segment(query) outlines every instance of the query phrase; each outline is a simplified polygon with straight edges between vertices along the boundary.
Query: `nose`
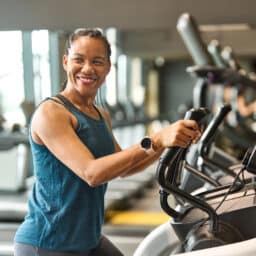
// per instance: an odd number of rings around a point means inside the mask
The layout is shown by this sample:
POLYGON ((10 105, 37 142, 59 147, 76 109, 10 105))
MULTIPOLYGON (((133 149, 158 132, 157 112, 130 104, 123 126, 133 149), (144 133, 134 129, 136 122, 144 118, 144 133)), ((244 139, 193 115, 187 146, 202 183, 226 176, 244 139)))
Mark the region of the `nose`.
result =
POLYGON ((88 61, 84 62, 82 69, 82 72, 87 73, 96 71, 94 69, 94 68, 93 64, 89 61, 88 61))

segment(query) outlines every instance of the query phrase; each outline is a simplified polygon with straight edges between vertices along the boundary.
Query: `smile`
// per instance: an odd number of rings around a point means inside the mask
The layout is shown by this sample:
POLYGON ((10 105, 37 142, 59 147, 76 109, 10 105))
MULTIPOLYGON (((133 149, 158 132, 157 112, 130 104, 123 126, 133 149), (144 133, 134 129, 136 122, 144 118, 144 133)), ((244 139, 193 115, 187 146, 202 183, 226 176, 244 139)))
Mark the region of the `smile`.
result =
POLYGON ((88 86, 93 85, 95 83, 96 79, 91 77, 81 77, 79 76, 77 77, 78 79, 83 85, 88 86))

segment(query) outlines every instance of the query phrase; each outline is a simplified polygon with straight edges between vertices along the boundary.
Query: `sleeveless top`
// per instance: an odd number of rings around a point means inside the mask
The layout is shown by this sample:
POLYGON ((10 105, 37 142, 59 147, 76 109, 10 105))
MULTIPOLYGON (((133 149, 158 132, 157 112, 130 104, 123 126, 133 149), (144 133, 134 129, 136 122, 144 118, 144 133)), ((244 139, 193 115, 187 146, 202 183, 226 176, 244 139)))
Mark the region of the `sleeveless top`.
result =
MULTIPOLYGON (((104 221, 104 195, 108 184, 91 187, 55 157, 45 146, 35 143, 32 138, 30 133, 30 141, 36 180, 29 198, 29 210, 24 221, 18 229, 14 238, 15 242, 30 244, 51 251, 66 251, 81 252, 90 250, 98 245, 101 234, 101 228, 104 221)), ((63 105, 76 117, 78 124, 76 131, 77 135, 81 140, 89 149, 96 159, 115 152, 113 139, 107 124, 98 109, 95 107, 100 117, 99 120, 94 119, 81 112, 68 100, 60 94, 56 96, 61 100, 63 105)), ((54 100, 52 97, 45 100, 54 100)))

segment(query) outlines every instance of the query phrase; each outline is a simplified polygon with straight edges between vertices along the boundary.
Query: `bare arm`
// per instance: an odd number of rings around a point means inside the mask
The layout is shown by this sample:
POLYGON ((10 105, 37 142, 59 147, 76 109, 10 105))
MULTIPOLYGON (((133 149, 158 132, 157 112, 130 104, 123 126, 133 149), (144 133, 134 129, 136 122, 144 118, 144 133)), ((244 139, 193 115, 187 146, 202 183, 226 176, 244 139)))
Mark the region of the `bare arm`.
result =
MULTIPOLYGON (((136 167, 140 168, 144 165, 148 165, 153 158, 149 158, 145 151, 141 148, 139 144, 132 146, 125 150, 121 151, 119 146, 116 142, 116 153, 96 159, 94 157, 87 147, 83 144, 75 133, 76 121, 72 114, 54 102, 44 102, 36 112, 32 121, 32 137, 36 142, 46 146, 55 156, 81 178, 86 181, 89 185, 94 186, 104 183, 116 177, 136 172, 136 167)), ((165 147, 176 146, 186 147, 192 139, 198 135, 197 124, 193 121, 188 120, 186 121, 179 121, 165 128, 151 137, 159 152, 165 147)))
MULTIPOLYGON (((164 147, 160 147, 159 144, 156 149, 155 147, 156 152, 155 154, 148 156, 150 155, 147 155, 142 159, 136 163, 132 165, 132 167, 124 171, 120 176, 123 177, 129 176, 136 173, 140 172, 144 170, 149 166, 155 162, 160 156, 164 150, 164 147)), ((111 130, 111 122, 109 117, 107 113, 103 110, 101 110, 104 117, 107 121, 111 130)), ((178 124, 172 125, 175 132, 175 129, 179 129, 179 126, 181 125, 180 123, 178 124)), ((192 143, 196 143, 198 139, 198 136, 192 140, 192 143)), ((120 147, 117 142, 116 142, 118 150, 119 151, 121 150, 120 147)), ((200 135, 203 130, 203 127, 198 128, 201 130, 200 133, 200 135)), ((170 135, 170 140, 175 140, 175 138, 172 138, 170 135)), ((113 135, 112 133, 112 135, 115 141, 116 141, 113 135)))
MULTIPOLYGON (((147 155, 141 160, 135 164, 134 164, 132 168, 129 168, 120 175, 121 177, 125 177, 139 172, 144 170, 150 165, 157 160, 163 151, 163 148, 159 148, 156 152, 155 154, 149 156, 147 155)), ((105 109, 101 109, 101 112, 108 124, 113 137, 113 139, 115 143, 116 152, 118 152, 122 150, 115 138, 112 131, 112 127, 111 122, 109 116, 104 110, 105 109)))

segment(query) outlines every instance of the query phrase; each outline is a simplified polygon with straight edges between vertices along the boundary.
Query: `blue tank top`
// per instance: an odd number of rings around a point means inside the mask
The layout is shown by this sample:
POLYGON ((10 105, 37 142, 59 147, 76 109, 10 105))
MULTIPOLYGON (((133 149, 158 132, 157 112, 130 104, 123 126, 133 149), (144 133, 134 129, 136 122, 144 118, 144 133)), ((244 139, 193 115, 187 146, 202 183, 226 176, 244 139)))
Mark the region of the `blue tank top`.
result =
MULTIPOLYGON (((90 186, 62 163, 45 147, 34 142, 30 134, 30 141, 33 158, 34 169, 36 180, 29 198, 29 210, 27 215, 17 231, 14 240, 17 242, 30 244, 47 250, 58 251, 68 251, 81 252, 86 251, 97 246, 101 235, 101 228, 104 221, 104 195, 106 190, 107 184, 100 185, 95 187, 90 186)), ((76 131, 77 135, 93 154, 95 159, 115 152, 112 136, 104 119, 96 107, 95 107, 101 119, 96 120, 86 115, 73 106, 67 99, 60 95, 65 107, 77 118, 78 124, 76 131)))

